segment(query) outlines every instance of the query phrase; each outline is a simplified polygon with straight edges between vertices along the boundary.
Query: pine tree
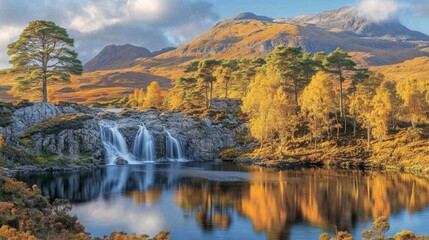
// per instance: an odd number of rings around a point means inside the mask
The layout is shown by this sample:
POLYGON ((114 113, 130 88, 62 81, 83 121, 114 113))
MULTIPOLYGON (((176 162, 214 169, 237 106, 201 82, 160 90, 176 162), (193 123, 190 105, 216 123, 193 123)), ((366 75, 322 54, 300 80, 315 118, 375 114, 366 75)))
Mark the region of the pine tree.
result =
POLYGON ((70 38, 65 29, 58 26, 54 23, 50 21, 31 21, 21 34, 18 40, 8 45, 8 50, 7 54, 11 57, 10 63, 13 64, 13 69, 19 72, 24 73, 16 78, 17 82, 13 89, 19 93, 30 94, 34 92, 42 92, 42 102, 48 102, 48 84, 55 82, 69 82, 71 74, 81 74, 83 71, 81 62, 77 57, 77 53, 73 50, 74 40, 70 38))
MULTIPOLYGON (((345 118, 344 107, 343 83, 345 80, 344 71, 350 70, 354 70, 356 64, 351 58, 348 53, 338 47, 337 49, 329 54, 324 60, 323 64, 326 70, 331 73, 338 75, 338 79, 340 88, 339 103, 340 116, 345 118)), ((346 127, 345 130, 346 132, 346 127)))

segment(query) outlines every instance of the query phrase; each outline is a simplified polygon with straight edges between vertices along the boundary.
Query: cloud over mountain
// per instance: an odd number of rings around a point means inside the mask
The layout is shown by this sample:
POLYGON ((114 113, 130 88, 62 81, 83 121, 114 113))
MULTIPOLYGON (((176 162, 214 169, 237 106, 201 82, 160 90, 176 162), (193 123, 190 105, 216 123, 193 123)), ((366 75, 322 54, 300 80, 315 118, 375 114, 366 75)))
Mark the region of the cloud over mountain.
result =
POLYGON ((401 7, 399 3, 395 0, 360 0, 356 7, 357 10, 361 16, 372 20, 376 22, 380 22, 382 21, 389 20, 396 17, 401 7))
POLYGON ((0 1, 0 35, 0 68, 7 66, 8 56, 5 55, 7 44, 17 39, 19 34, 31 20, 39 19, 50 20, 67 29, 70 35, 76 40, 76 44, 81 60, 85 62, 107 44, 123 44, 128 43, 143 46, 153 50, 168 46, 181 44, 190 40, 209 29, 219 18, 218 14, 214 11, 212 4, 203 0, 113 0, 109 1, 99 0, 86 0, 82 1, 66 0, 50 0, 40 1, 15 0, 11 1, 0 1))

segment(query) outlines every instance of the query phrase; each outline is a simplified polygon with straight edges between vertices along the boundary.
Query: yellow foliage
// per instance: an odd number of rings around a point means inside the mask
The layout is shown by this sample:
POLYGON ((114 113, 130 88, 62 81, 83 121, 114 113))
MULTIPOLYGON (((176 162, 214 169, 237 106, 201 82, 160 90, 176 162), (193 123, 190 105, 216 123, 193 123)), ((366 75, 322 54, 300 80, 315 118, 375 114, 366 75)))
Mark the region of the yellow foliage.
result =
POLYGON ((407 120, 411 122, 412 126, 415 128, 419 123, 423 122, 426 118, 426 114, 429 110, 429 103, 428 99, 429 89, 429 80, 408 79, 401 81, 397 84, 397 91, 404 103, 403 108, 406 112, 403 117, 407 120))
POLYGON ((144 89, 141 89, 135 88, 133 94, 130 94, 128 97, 128 103, 131 107, 140 108, 144 106, 144 102, 145 98, 144 93, 144 89))
POLYGON ((302 94, 301 99, 302 111, 306 117, 308 122, 311 133, 314 138, 321 138, 323 133, 327 132, 329 134, 331 128, 334 120, 332 116, 336 111, 336 99, 332 77, 331 75, 324 72, 318 72, 312 79, 311 83, 305 88, 302 94))
POLYGON ((38 238, 37 238, 30 233, 28 232, 24 232, 18 231, 14 228, 12 228, 6 225, 3 225, 0 229, 0 237, 1 239, 16 240, 20 240, 24 239, 31 240, 38 240, 38 238))
POLYGON ((157 108, 161 108, 163 103, 163 95, 162 90, 157 81, 152 81, 148 87, 146 96, 144 99, 144 105, 143 105, 145 108, 149 108, 153 107, 157 108))
POLYGON ((391 96, 389 89, 387 89, 386 83, 382 83, 377 89, 376 94, 372 100, 373 108, 371 114, 371 121, 373 126, 372 133, 373 136, 380 141, 386 138, 387 136, 392 109, 391 96))

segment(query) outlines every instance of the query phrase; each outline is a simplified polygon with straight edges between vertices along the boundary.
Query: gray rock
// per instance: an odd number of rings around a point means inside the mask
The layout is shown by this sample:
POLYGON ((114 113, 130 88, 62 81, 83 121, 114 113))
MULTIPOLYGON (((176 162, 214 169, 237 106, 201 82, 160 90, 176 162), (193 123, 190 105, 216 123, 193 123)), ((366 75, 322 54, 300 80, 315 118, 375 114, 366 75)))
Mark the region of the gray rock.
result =
MULTIPOLYGON (((104 149, 101 139, 99 121, 113 121, 118 124, 119 130, 126 140, 128 147, 131 152, 133 143, 140 125, 145 125, 154 137, 157 158, 161 159, 166 157, 166 134, 165 129, 169 131, 171 135, 179 140, 187 158, 191 160, 204 161, 211 161, 218 158, 218 153, 224 148, 235 146, 235 133, 244 127, 236 122, 234 115, 240 105, 233 101, 225 102, 216 100, 213 104, 215 108, 225 111, 227 117, 221 122, 214 122, 210 117, 203 120, 189 117, 182 113, 174 113, 151 110, 145 112, 133 111, 126 111, 126 114, 104 113, 90 108, 71 106, 60 107, 45 103, 37 103, 31 106, 20 108, 12 113, 13 122, 0 130, 4 136, 6 143, 32 153, 47 153, 59 156, 61 158, 75 160, 81 156, 90 157, 96 162, 101 163, 104 156, 104 149), (31 127, 51 117, 69 113, 79 114, 84 113, 93 116, 83 121, 82 126, 76 127, 65 124, 64 129, 61 128, 57 131, 34 132, 28 137, 32 144, 23 145, 21 141, 21 135, 31 127)), ((121 159, 117 164, 126 164, 121 159)))

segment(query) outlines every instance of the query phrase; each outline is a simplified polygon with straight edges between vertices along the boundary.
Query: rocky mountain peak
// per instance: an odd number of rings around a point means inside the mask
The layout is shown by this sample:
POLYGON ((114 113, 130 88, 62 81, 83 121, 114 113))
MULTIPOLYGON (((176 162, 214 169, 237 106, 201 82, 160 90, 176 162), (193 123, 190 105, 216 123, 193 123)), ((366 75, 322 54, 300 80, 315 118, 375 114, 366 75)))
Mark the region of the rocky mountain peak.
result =
POLYGON ((319 27, 327 29, 336 29, 353 33, 365 37, 379 37, 392 38, 398 40, 422 40, 426 41, 429 40, 429 36, 419 32, 413 31, 401 24, 397 19, 393 19, 377 22, 367 18, 362 15, 353 7, 344 7, 342 8, 323 12, 319 14, 311 15, 304 15, 289 19, 277 19, 276 22, 285 22, 289 21, 302 23, 313 24, 319 27))
POLYGON ((238 20, 253 20, 266 21, 270 22, 274 20, 273 19, 265 16, 257 15, 253 13, 249 12, 245 12, 238 15, 238 16, 233 19, 238 20))

